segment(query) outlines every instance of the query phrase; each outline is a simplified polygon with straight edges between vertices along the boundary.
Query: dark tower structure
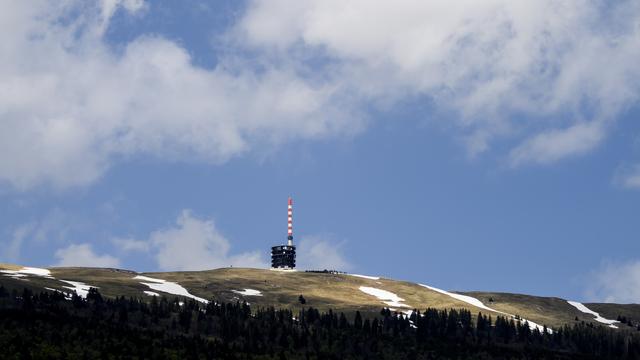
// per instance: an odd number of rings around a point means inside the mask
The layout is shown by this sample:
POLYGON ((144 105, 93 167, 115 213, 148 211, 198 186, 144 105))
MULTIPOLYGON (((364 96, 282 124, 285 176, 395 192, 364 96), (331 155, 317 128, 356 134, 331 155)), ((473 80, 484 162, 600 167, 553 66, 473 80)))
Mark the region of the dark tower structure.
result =
POLYGON ((292 208, 293 202, 291 196, 288 199, 288 231, 287 244, 283 245, 273 246, 271 249, 272 268, 281 269, 295 269, 296 248, 293 244, 292 212, 292 208))

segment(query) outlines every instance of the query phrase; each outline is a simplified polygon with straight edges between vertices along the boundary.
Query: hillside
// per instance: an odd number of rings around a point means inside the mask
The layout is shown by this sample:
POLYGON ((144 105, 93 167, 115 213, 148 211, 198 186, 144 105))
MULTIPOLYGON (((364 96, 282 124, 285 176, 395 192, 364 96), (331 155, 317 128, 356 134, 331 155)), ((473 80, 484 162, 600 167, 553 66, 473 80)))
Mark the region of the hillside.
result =
POLYGON ((219 302, 247 301, 253 308, 264 307, 288 308, 294 311, 310 306, 323 310, 332 309, 352 316, 358 310, 365 316, 377 316, 383 306, 399 312, 409 312, 413 309, 467 309, 474 315, 480 312, 495 317, 500 315, 526 319, 532 328, 546 326, 552 329, 576 323, 576 319, 589 323, 632 329, 628 325, 615 322, 619 315, 623 316, 636 326, 640 321, 640 305, 602 304, 571 304, 565 299, 514 294, 483 292, 449 292, 422 284, 383 278, 349 274, 316 273, 239 268, 226 268, 204 271, 184 272, 138 273, 126 270, 101 268, 58 268, 40 269, 0 263, 0 284, 9 290, 27 288, 37 291, 58 291, 69 294, 74 291, 83 296, 90 287, 97 287, 102 295, 108 297, 124 296, 150 300, 154 296, 183 297, 192 298, 203 303, 212 300, 219 302), (307 302, 303 305, 298 301, 301 294, 307 302))

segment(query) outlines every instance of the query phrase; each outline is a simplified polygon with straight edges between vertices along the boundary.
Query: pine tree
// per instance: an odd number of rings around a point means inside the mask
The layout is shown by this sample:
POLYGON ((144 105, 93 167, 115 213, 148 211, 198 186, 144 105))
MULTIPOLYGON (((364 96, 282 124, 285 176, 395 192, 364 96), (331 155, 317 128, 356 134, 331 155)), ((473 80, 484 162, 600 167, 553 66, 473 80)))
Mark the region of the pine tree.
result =
POLYGON ((102 303, 103 301, 103 299, 97 288, 91 287, 88 292, 86 296, 86 299, 90 301, 93 301, 97 303, 102 303))
MULTIPOLYGON (((365 319, 362 328, 364 333, 367 334, 371 333, 371 324, 369 320, 370 319, 365 319)), ((640 326, 639 324, 639 328, 640 330, 640 326)))
POLYGON ((359 311, 356 311, 354 322, 354 328, 358 330, 362 329, 363 324, 362 323, 362 319, 361 315, 359 311))

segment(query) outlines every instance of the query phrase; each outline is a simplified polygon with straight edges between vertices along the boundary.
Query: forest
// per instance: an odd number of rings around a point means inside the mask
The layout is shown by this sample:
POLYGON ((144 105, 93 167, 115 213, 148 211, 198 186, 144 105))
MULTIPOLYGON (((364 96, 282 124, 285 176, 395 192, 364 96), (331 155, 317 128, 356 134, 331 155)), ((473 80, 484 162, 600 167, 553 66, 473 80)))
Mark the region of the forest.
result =
POLYGON ((409 316, 383 308, 377 317, 365 318, 358 312, 347 315, 330 311, 323 313, 309 306, 294 314, 288 309, 252 308, 246 303, 219 303, 212 301, 206 305, 180 298, 153 297, 151 301, 134 298, 105 298, 95 289, 91 289, 85 299, 75 294, 70 296, 57 292, 34 293, 27 289, 21 291, 0 286, 0 357, 8 359, 290 359, 640 359, 640 336, 637 330, 615 330, 594 324, 581 322, 548 332, 529 329, 528 324, 503 317, 493 318, 481 313, 475 314, 463 309, 436 310, 432 309, 416 310, 409 316))

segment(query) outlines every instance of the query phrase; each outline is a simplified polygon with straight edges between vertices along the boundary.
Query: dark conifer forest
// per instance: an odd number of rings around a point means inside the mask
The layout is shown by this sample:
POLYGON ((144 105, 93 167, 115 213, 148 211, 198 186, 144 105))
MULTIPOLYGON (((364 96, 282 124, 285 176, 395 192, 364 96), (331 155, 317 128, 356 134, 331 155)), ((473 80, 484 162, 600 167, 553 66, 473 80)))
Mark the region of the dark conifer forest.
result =
POLYGON ((330 311, 324 314, 309 306, 296 314, 288 310, 268 308, 253 309, 246 303, 217 303, 213 301, 206 305, 182 299, 153 298, 150 302, 132 298, 104 299, 96 289, 91 289, 86 300, 74 294, 70 300, 60 293, 7 290, 0 286, 0 357, 8 359, 537 359, 640 359, 640 337, 636 331, 616 330, 581 322, 548 333, 530 329, 527 324, 502 317, 494 318, 457 309, 416 311, 409 317, 383 309, 377 318, 363 318, 359 312, 348 316, 330 311))

